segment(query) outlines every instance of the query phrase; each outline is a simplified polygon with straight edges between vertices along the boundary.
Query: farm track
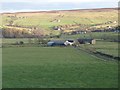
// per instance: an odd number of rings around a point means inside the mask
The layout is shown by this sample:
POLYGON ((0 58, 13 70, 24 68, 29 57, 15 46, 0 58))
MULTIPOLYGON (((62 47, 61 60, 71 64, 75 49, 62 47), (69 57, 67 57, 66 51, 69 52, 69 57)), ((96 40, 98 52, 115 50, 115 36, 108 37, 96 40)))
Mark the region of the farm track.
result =
POLYGON ((97 52, 91 52, 91 51, 80 48, 76 47, 76 48, 78 51, 81 50, 84 52, 85 52, 92 55, 92 56, 100 59, 104 61, 112 61, 110 60, 115 61, 117 61, 115 62, 119 61, 119 59, 120 57, 108 57, 111 55, 104 54, 104 55, 97 52))

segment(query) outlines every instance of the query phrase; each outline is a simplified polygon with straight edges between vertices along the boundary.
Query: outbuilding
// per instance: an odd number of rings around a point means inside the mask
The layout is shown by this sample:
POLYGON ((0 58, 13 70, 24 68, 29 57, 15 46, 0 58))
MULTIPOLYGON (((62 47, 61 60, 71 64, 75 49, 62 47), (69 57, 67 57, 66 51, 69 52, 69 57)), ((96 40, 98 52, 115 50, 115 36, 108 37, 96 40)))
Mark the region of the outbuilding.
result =
POLYGON ((65 46, 64 42, 66 41, 54 40, 54 41, 50 41, 46 44, 49 46, 65 46))
POLYGON ((67 40, 67 42, 66 40, 64 44, 67 46, 67 45, 71 45, 71 46, 75 44, 75 41, 73 40, 67 40))
POLYGON ((96 44, 96 40, 94 39, 78 39, 79 44, 96 44))

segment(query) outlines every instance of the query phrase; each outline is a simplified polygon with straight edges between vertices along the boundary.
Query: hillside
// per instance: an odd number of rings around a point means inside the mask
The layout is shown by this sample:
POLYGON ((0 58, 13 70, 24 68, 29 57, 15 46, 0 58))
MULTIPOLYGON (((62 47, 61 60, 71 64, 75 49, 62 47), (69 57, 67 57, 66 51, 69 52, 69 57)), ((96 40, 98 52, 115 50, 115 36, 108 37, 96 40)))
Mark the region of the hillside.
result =
POLYGON ((25 12, 7 13, 3 13, 1 14, 2 18, 2 23, 1 27, 3 28, 7 28, 7 29, 11 28, 17 30, 22 29, 20 30, 25 30, 29 33, 33 33, 34 30, 39 30, 41 35, 58 35, 62 32, 61 31, 65 33, 68 32, 83 30, 103 29, 114 28, 116 25, 117 27, 118 17, 118 10, 115 8, 105 8, 101 9, 86 9, 70 10, 66 10, 52 11, 48 11, 30 12, 25 12))

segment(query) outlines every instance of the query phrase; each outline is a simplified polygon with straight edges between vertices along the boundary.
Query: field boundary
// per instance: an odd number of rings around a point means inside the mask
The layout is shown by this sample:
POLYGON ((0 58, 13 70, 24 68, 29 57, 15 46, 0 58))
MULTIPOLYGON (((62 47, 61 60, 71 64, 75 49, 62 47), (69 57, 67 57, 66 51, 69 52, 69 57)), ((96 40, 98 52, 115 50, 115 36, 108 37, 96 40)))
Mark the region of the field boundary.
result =
POLYGON ((85 49, 78 47, 80 48, 76 47, 78 49, 76 50, 81 50, 85 52, 95 56, 102 59, 107 60, 119 61, 120 59, 120 57, 118 57, 111 55, 100 52, 96 51, 94 52, 89 50, 85 50, 85 49))

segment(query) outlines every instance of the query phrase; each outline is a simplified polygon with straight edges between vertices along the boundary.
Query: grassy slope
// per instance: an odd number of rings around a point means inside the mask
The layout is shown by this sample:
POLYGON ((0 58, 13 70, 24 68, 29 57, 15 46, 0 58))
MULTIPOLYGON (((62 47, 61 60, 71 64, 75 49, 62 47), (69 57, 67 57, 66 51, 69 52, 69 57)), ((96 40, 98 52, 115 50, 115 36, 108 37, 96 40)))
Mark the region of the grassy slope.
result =
MULTIPOLYGON (((56 13, 49 13, 45 12, 39 13, 16 13, 17 17, 28 17, 26 18, 20 18, 16 20, 15 20, 14 24, 16 24, 22 26, 38 26, 45 29, 44 33, 45 32, 50 33, 51 31, 51 27, 59 25, 62 25, 75 24, 75 22, 81 24, 86 24, 91 25, 95 24, 104 23, 110 21, 115 22, 113 21, 117 21, 118 17, 118 13, 117 10, 106 10, 100 9, 100 11, 95 10, 91 11, 87 10, 79 11, 60 11, 56 13), (59 22, 49 22, 53 20, 55 19, 62 20, 59 22)), ((5 14, 4 16, 3 14, 2 22, 3 20, 3 25, 7 24, 6 19, 8 20, 11 18, 7 17, 10 14, 5 14)), ((109 25, 111 26, 115 26, 117 24, 111 24, 113 25, 109 25)), ((59 33, 54 31, 51 33, 59 33)), ((14 15, 13 13, 12 15, 14 15)), ((104 28, 104 25, 103 26, 104 28)))
POLYGON ((110 12, 112 11, 108 12, 73 12, 75 13, 71 12, 62 12, 58 13, 54 14, 56 15, 47 13, 45 14, 40 14, 37 16, 31 16, 30 18, 23 20, 25 19, 17 20, 16 23, 22 24, 20 25, 25 25, 23 24, 28 25, 26 24, 31 25, 38 25, 46 27, 50 27, 56 25, 72 24, 74 24, 73 20, 74 21, 82 24, 90 24, 103 23, 109 21, 114 21, 116 20, 117 22, 117 12, 115 11, 110 12), (62 21, 60 23, 52 22, 49 21, 57 18, 58 18, 62 21), (58 17, 58 15, 64 15, 64 17, 58 17))
POLYGON ((107 87, 112 88, 117 87, 118 71, 117 73, 118 69, 117 63, 110 61, 106 62, 91 56, 91 55, 81 51, 78 51, 73 48, 60 48, 56 47, 52 48, 39 48, 35 47, 37 48, 3 48, 3 87, 6 88, 18 88, 22 87, 27 88, 25 87, 41 88, 50 87, 48 88, 55 87, 59 88, 57 87, 63 88, 61 87, 66 87, 71 88, 69 87, 75 88, 79 87, 82 88, 101 87, 107 87))

